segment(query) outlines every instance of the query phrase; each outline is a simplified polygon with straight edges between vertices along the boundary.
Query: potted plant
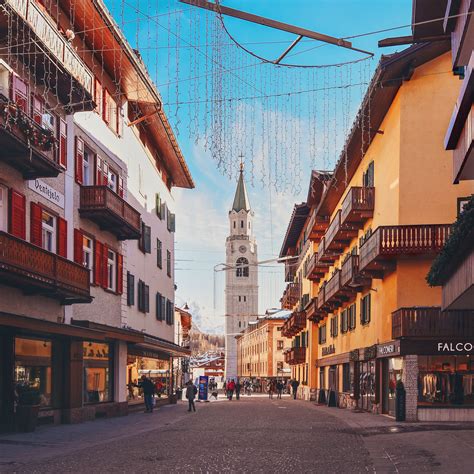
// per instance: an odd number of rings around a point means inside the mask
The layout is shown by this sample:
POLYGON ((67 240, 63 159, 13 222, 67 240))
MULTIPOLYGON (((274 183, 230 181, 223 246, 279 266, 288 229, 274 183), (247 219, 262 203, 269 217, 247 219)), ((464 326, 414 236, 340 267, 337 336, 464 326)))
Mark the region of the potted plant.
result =
POLYGON ((17 387, 18 397, 18 404, 16 408, 16 418, 18 431, 25 432, 32 432, 36 429, 41 398, 39 390, 37 388, 26 386, 17 387))

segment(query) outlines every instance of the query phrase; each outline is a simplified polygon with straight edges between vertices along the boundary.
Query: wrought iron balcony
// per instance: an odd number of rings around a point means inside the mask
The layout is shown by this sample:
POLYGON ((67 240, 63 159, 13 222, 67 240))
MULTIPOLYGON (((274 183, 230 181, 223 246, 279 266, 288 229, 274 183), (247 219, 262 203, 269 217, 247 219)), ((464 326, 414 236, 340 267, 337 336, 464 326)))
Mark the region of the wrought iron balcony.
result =
POLYGON ((39 125, 34 121, 16 104, 0 94, 0 144, 1 150, 0 159, 21 172, 25 179, 33 179, 43 177, 56 177, 62 170, 57 161, 57 142, 50 132, 39 125))
POLYGON ((284 355, 285 361, 287 363, 290 365, 295 365, 305 363, 306 359, 306 347, 294 347, 292 348, 287 350, 284 355))
POLYGON ((282 333, 285 337, 292 337, 298 334, 301 330, 305 329, 306 325, 306 315, 305 311, 294 311, 291 315, 285 322, 283 326, 282 333))
POLYGON ((454 338, 470 338, 474 337, 474 311, 452 311, 442 312, 440 307, 409 307, 405 308, 401 308, 392 313, 392 338, 412 337, 423 338, 439 337, 454 338))
POLYGON ((90 279, 89 270, 67 259, 45 250, 35 245, 4 232, 0 232, 0 279, 3 284, 19 288, 26 294, 38 294, 59 300, 64 305, 76 303, 89 303, 93 300, 90 295, 90 279))
POLYGON ((414 225, 388 226, 378 227, 359 249, 359 271, 377 278, 383 277, 384 272, 392 270, 394 266, 394 260, 400 256, 421 255, 428 255, 438 253, 443 247, 449 235, 451 226, 448 224, 437 224, 433 225, 414 225))
POLYGON ((140 213, 107 186, 82 186, 80 194, 80 204, 79 211, 82 217, 85 217, 97 223, 101 229, 107 230, 116 235, 119 240, 134 239, 139 239, 141 232, 140 213))
POLYGON ((347 223, 351 223, 357 227, 362 228, 365 221, 373 216, 375 196, 375 188, 371 187, 351 187, 346 196, 342 204, 341 215, 341 226, 347 223))

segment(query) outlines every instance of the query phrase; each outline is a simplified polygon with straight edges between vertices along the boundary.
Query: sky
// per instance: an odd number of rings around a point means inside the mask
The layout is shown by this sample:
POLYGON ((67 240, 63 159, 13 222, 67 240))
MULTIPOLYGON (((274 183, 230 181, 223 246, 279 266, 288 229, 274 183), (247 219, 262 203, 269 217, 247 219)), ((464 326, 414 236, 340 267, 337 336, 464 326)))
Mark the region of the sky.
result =
MULTIPOLYGON (((175 304, 181 305, 187 302, 200 329, 211 332, 224 332, 224 273, 213 271, 216 265, 225 261, 225 240, 229 230, 228 215, 234 195, 240 154, 244 157, 249 198, 255 214, 254 230, 258 244, 259 261, 278 257, 293 206, 306 198, 311 168, 331 170, 340 152, 366 87, 381 55, 392 53, 394 49, 379 49, 376 44, 379 39, 410 34, 410 28, 400 28, 352 39, 354 47, 374 52, 374 58, 359 63, 330 68, 296 69, 264 64, 236 46, 228 36, 215 14, 172 0, 109 0, 108 5, 133 47, 138 49, 162 96, 165 108, 196 185, 195 190, 173 189, 177 219, 175 276, 177 287, 175 304), (285 92, 319 90, 286 97, 285 92), (230 98, 246 100, 225 101, 230 98)), ((347 37, 409 24, 411 20, 411 0, 226 0, 225 5, 336 37, 347 37)), ((257 55, 270 59, 277 58, 294 39, 294 35, 226 17, 223 24, 233 38, 257 55)), ((304 39, 291 53, 287 62, 308 66, 341 63, 365 58, 363 54, 304 39)), ((285 285, 282 265, 274 263, 259 267, 259 315, 271 307, 277 307, 285 285)))

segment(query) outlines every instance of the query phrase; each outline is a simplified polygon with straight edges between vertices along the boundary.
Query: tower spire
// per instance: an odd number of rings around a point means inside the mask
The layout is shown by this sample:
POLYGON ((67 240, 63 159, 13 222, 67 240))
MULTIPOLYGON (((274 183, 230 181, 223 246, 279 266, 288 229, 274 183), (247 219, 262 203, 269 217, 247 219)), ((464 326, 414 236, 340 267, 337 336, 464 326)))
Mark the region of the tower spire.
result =
POLYGON ((246 188, 243 175, 244 171, 244 165, 242 160, 243 156, 242 154, 239 156, 241 160, 240 163, 240 173, 236 191, 233 203, 232 210, 238 212, 241 210, 250 211, 250 206, 246 188))

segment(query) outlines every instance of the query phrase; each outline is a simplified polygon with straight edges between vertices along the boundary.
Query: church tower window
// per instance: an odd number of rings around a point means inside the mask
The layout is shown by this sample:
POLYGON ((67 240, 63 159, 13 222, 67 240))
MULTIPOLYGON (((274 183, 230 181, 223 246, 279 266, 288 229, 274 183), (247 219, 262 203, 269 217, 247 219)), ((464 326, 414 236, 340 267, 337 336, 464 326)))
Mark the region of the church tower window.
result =
POLYGON ((237 259, 236 266, 236 276, 239 277, 249 277, 249 263, 247 259, 243 257, 241 257, 237 259))

